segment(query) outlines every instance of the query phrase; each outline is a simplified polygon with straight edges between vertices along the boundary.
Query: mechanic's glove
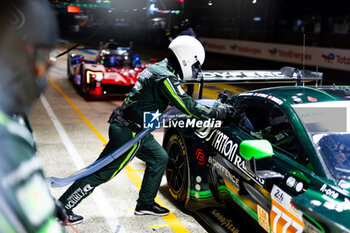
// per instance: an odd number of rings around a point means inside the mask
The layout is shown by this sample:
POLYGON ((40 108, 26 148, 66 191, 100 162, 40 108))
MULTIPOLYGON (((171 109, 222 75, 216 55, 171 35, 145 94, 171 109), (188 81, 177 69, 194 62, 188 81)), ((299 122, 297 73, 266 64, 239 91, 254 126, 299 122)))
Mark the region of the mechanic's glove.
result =
POLYGON ((235 112, 232 106, 230 105, 225 104, 221 104, 216 107, 216 114, 215 118, 220 120, 233 119, 235 115, 235 112))
POLYGON ((225 120, 227 117, 228 110, 227 105, 222 104, 222 105, 217 106, 215 116, 215 118, 221 120, 225 120))

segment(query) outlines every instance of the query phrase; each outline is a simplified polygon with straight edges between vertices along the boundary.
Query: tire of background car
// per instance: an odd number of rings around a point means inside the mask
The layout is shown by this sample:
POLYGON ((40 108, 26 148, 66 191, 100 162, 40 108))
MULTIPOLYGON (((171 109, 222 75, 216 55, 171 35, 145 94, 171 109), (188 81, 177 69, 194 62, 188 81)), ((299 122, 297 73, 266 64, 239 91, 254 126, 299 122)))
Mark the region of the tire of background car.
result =
POLYGON ((79 72, 81 77, 80 82, 79 86, 78 84, 78 88, 82 93, 83 95, 84 93, 83 82, 86 80, 84 80, 85 78, 83 70, 83 66, 80 66, 80 72, 79 72))
POLYGON ((68 55, 67 62, 67 75, 69 80, 72 81, 72 75, 70 71, 70 58, 68 55))
POLYGON ((188 169, 187 154, 184 142, 180 135, 174 132, 169 138, 166 148, 169 158, 168 164, 166 170, 166 176, 169 189, 172 196, 178 203, 183 204, 185 203, 187 197, 188 187, 188 169))

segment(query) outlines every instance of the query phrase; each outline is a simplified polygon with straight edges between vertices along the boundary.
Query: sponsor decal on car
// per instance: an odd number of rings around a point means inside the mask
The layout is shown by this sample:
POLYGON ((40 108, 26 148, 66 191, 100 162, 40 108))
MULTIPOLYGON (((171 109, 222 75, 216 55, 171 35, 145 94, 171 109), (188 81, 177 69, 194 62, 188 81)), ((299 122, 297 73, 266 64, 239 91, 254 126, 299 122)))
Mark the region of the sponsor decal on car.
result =
POLYGON ((313 102, 317 102, 318 100, 319 99, 309 96, 307 96, 308 101, 313 102))
POLYGON ((349 189, 350 187, 350 182, 344 180, 340 180, 342 181, 339 181, 338 185, 340 185, 338 186, 344 189, 349 189))
POLYGON ((258 222, 261 227, 267 232, 270 232, 269 217, 269 216, 268 212, 264 209, 258 204, 257 206, 258 222))
POLYGON ((284 102, 280 99, 274 96, 269 95, 262 93, 249 92, 247 93, 242 93, 238 95, 241 96, 252 96, 259 97, 271 100, 272 101, 279 105, 282 105, 283 103, 284 102))
POLYGON ((237 178, 222 165, 213 158, 214 157, 209 156, 208 161, 208 163, 213 165, 216 169, 226 176, 230 182, 235 188, 239 189, 239 179, 237 178))
POLYGON ((321 192, 335 199, 339 196, 339 193, 335 191, 331 188, 326 185, 328 184, 323 184, 321 188, 320 187, 320 192, 321 192))
POLYGON ((229 161, 235 165, 244 168, 242 169, 246 169, 245 161, 242 161, 242 158, 238 158, 238 156, 235 156, 238 148, 238 144, 233 142, 229 137, 220 131, 219 130, 215 130, 216 134, 212 142, 212 147, 216 149, 219 153, 225 156, 229 161))
POLYGON ((272 189, 271 194, 272 205, 270 215, 270 223, 272 232, 277 233, 287 232, 291 232, 302 233, 304 228, 304 224, 302 218, 302 212, 296 209, 291 202, 292 197, 280 188, 278 186, 274 185, 272 189))
POLYGON ((328 196, 324 196, 325 203, 318 200, 312 200, 311 203, 312 204, 315 206, 319 206, 323 205, 326 208, 330 210, 334 210, 338 212, 347 211, 345 210, 350 210, 350 202, 348 198, 344 198, 344 201, 340 202, 329 197, 328 196))
POLYGON ((348 198, 345 198, 343 202, 341 202, 335 201, 327 196, 327 201, 323 204, 324 206, 325 207, 330 210, 334 210, 338 212, 342 212, 346 210, 350 210, 350 202, 348 198))
POLYGON ((219 221, 221 226, 225 227, 228 230, 233 233, 239 233, 239 229, 233 225, 232 220, 231 220, 227 218, 221 213, 217 210, 215 209, 211 212, 213 216, 213 217, 219 221))
POLYGON ((213 137, 211 144, 212 147, 221 155, 225 158, 232 164, 245 174, 247 176, 261 186, 263 185, 265 181, 249 171, 247 168, 246 161, 239 155, 238 151, 238 147, 239 147, 238 143, 234 142, 224 133, 217 129, 215 129, 211 132, 207 130, 203 129, 198 129, 195 133, 197 136, 202 137, 206 136, 205 141, 210 141, 213 137))
POLYGON ((293 176, 289 176, 286 181, 286 185, 291 188, 295 189, 295 191, 300 192, 303 190, 304 186, 305 185, 301 182, 297 182, 297 181, 293 176))
POLYGON ((211 146, 215 149, 222 155, 228 159, 231 163, 246 175, 257 183, 261 186, 263 185, 265 181, 249 171, 246 164, 247 161, 242 158, 237 151, 238 147, 239 147, 238 143, 233 143, 233 142, 227 135, 223 133, 219 130, 214 130, 216 134, 213 140, 211 146))
POLYGON ((206 160, 206 156, 203 151, 202 149, 197 149, 196 154, 195 152, 196 159, 198 162, 198 164, 202 165, 204 164, 206 160))

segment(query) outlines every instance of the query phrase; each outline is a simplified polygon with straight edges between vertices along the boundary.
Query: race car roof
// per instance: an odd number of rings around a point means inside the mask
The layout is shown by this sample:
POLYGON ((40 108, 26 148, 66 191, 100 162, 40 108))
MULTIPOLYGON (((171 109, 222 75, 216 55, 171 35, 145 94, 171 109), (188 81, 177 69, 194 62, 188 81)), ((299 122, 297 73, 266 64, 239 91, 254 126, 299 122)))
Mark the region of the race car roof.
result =
POLYGON ((308 132, 315 133, 329 134, 330 133, 350 133, 350 118, 348 117, 350 113, 350 101, 348 100, 346 101, 328 101, 308 103, 297 104, 291 105, 294 109, 303 123, 306 128, 308 132))
POLYGON ((266 88, 247 92, 239 94, 239 96, 248 96, 246 95, 255 96, 265 96, 270 99, 273 97, 277 98, 282 101, 288 103, 289 105, 307 103, 321 102, 330 101, 340 101, 350 99, 350 90, 349 87, 324 87, 314 88, 310 87, 298 86, 286 86, 284 87, 280 87, 266 88), (340 95, 335 93, 341 93, 347 92, 345 91, 349 91, 349 95, 340 95), (335 90, 340 90, 337 92, 335 90))

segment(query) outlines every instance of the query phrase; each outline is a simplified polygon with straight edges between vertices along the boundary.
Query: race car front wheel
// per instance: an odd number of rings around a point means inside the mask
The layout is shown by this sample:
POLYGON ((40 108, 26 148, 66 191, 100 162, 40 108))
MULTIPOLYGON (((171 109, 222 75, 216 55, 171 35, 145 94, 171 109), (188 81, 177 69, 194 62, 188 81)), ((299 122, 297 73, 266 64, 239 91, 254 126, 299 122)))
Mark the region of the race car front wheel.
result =
POLYGON ((185 202, 187 196, 188 182, 188 172, 187 165, 188 167, 186 156, 186 149, 183 141, 181 137, 177 134, 170 135, 170 137, 166 147, 169 157, 169 159, 166 171, 166 175, 168 186, 169 186, 169 190, 173 198, 178 202, 182 204, 185 202))

